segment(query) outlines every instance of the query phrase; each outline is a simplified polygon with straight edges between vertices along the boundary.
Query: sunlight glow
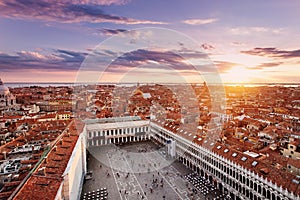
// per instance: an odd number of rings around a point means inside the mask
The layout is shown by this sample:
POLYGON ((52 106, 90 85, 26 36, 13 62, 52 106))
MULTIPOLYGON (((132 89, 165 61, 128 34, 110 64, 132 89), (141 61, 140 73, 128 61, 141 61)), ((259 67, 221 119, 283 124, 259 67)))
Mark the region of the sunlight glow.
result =
POLYGON ((223 81, 227 82, 238 83, 246 83, 251 82, 251 80, 253 76, 253 70, 246 69, 245 67, 240 66, 236 66, 231 69, 226 73, 223 76, 223 81))

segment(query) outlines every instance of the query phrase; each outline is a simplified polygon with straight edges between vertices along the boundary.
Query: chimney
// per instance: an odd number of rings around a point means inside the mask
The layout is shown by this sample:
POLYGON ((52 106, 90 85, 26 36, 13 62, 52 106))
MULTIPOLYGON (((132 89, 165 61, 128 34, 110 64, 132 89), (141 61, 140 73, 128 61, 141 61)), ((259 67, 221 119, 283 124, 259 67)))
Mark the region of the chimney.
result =
POLYGON ((56 153, 57 149, 57 146, 54 146, 54 150, 56 153))
POLYGON ((32 150, 32 153, 34 153, 34 145, 31 146, 32 150))
POLYGON ((46 174, 46 167, 43 167, 38 170, 39 174, 45 176, 46 174))
POLYGON ((7 154, 4 150, 3 154, 4 158, 5 161, 7 159, 7 155, 5 154, 7 154))
POLYGON ((16 181, 17 180, 19 179, 19 174, 15 174, 15 176, 14 174, 12 179, 16 181))
POLYGON ((47 164, 48 163, 48 159, 46 155, 45 157, 45 163, 47 164))

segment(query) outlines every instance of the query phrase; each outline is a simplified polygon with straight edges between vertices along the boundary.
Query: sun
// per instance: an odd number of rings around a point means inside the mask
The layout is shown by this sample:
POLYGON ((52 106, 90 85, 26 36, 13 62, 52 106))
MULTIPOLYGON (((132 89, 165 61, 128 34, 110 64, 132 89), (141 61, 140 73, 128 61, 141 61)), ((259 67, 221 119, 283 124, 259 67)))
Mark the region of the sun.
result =
POLYGON ((252 73, 251 70, 244 68, 246 67, 241 66, 237 66, 232 68, 226 73, 225 73, 223 77, 226 82, 239 83, 247 83, 251 82, 251 77, 252 73))

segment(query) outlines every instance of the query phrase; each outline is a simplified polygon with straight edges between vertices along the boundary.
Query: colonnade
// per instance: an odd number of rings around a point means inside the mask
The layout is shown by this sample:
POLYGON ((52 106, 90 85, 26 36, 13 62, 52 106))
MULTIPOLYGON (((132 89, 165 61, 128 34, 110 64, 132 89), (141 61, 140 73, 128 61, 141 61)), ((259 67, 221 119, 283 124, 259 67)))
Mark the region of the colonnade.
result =
POLYGON ((233 200, 251 199, 256 200, 263 200, 267 199, 272 200, 289 200, 300 199, 299 197, 285 190, 273 183, 268 181, 262 177, 236 163, 192 142, 185 139, 158 125, 151 122, 151 126, 152 137, 159 142, 163 144, 169 139, 173 139, 176 140, 176 157, 180 162, 207 179, 223 192, 229 194, 233 200))
POLYGON ((130 142, 134 142, 145 141, 150 139, 149 130, 149 126, 144 126, 140 127, 127 127, 112 129, 91 130, 87 130, 87 136, 88 146, 100 146, 110 144, 117 144, 130 142))

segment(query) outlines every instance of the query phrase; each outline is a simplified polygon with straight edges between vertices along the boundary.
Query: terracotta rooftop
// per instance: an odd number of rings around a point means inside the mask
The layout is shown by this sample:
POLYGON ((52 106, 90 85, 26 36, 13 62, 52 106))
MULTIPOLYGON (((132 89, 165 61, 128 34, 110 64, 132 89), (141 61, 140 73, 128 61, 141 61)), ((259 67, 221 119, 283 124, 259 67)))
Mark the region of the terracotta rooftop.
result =
POLYGON ((63 181, 62 175, 64 172, 76 143, 79 135, 82 131, 83 127, 83 123, 77 120, 72 120, 67 130, 63 134, 61 138, 55 143, 50 151, 47 156, 32 174, 14 198, 15 199, 25 199, 23 200, 32 199, 54 199, 60 186, 62 179, 63 181), (45 174, 41 173, 45 168, 45 174))
POLYGON ((29 146, 33 145, 37 145, 41 148, 35 148, 34 152, 30 152, 30 160, 20 160, 21 165, 22 165, 17 173, 15 173, 16 177, 12 181, 5 184, 0 194, 0 199, 7 199, 15 190, 19 185, 20 182, 24 180, 25 177, 29 174, 32 169, 38 162, 41 157, 42 153, 46 147, 48 143, 56 139, 61 132, 61 130, 64 130, 66 126, 66 122, 53 121, 51 122, 35 123, 32 129, 31 129, 17 138, 5 144, 0 147, 0 160, 4 160, 4 154, 6 154, 7 158, 10 159, 18 158, 20 156, 22 157, 23 153, 15 151, 12 153, 13 150, 17 147, 21 147, 24 145, 29 146), (50 134, 42 134, 43 131, 48 130, 52 130, 50 134))

